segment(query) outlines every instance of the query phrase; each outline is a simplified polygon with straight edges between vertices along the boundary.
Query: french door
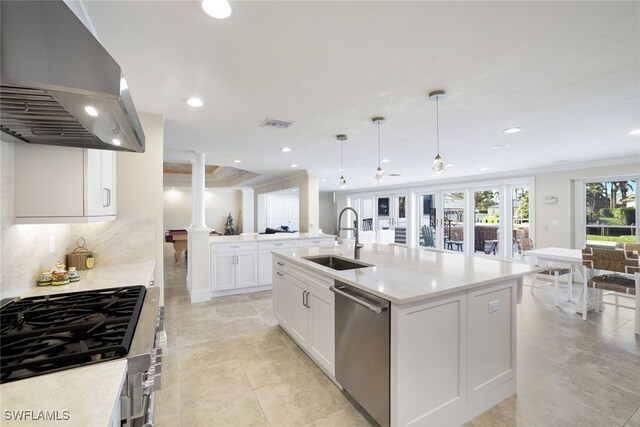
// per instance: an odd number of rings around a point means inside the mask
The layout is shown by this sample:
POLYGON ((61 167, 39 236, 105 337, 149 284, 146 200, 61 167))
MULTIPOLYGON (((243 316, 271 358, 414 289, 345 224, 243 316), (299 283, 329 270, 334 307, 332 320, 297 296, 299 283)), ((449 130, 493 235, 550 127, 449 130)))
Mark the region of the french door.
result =
POLYGON ((418 246, 461 252, 465 252, 466 232, 465 214, 466 210, 464 191, 436 191, 418 194, 417 201, 417 242, 418 246))
POLYGON ((407 198, 405 194, 376 195, 374 208, 376 229, 377 235, 377 242, 386 244, 390 243, 407 244, 407 219, 406 204, 407 198))

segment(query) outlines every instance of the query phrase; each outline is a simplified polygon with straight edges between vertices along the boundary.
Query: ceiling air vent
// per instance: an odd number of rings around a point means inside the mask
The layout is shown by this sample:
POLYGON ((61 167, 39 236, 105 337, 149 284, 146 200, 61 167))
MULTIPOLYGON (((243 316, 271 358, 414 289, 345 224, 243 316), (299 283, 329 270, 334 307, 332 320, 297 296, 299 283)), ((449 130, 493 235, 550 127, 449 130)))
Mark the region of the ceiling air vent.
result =
POLYGON ((263 127, 270 127, 275 128, 286 129, 290 127, 294 122, 290 121, 279 120, 275 119, 267 118, 262 122, 260 126, 263 127))

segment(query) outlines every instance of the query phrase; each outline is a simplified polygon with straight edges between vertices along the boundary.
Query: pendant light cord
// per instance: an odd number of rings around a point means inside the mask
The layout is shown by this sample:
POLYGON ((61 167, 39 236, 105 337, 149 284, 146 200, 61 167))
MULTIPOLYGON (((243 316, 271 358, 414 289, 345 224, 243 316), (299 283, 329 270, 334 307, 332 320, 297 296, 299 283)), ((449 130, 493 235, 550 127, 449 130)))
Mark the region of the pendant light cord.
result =
POLYGON ((341 175, 344 175, 343 160, 343 141, 341 141, 341 162, 340 166, 341 170, 341 175))
POLYGON ((380 121, 377 122, 378 130, 378 167, 380 168, 381 161, 380 156, 380 151, 381 153, 380 146, 380 121))
POLYGON ((437 119, 436 121, 437 139, 437 155, 439 155, 439 97, 440 96, 436 97, 436 115, 437 119))

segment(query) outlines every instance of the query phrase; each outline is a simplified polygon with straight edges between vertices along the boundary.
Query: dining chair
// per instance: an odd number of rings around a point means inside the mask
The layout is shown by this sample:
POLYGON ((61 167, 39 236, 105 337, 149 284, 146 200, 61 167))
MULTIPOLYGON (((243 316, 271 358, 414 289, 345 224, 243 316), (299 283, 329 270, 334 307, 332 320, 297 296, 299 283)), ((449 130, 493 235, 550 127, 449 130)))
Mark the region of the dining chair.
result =
MULTIPOLYGON (((599 293, 599 299, 602 300, 603 291, 614 292, 635 300, 635 333, 640 335, 640 258, 637 250, 615 249, 605 249, 590 247, 586 247, 582 251, 584 273, 583 320, 587 319, 588 288, 597 289, 599 293)), ((601 305, 596 308, 596 312, 601 309, 601 305)))

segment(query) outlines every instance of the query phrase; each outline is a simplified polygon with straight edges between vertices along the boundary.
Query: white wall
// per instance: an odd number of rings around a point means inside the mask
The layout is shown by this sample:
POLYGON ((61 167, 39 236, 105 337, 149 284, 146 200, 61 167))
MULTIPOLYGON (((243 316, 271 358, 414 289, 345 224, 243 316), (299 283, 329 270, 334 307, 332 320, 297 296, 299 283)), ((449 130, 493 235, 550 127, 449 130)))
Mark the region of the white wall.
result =
POLYGON ((305 232, 316 233, 318 229, 319 219, 319 181, 317 177, 310 176, 305 172, 276 182, 254 187, 255 214, 256 228, 258 228, 258 219, 261 215, 258 211, 258 201, 261 194, 273 192, 285 189, 297 187, 299 190, 299 218, 300 232, 305 232))
MULTIPOLYGON (((205 220, 207 226, 219 232, 223 232, 227 216, 230 212, 234 220, 234 224, 238 226, 241 219, 242 201, 242 191, 231 189, 222 189, 212 188, 205 191, 205 220)), ((165 188, 163 197, 164 215, 164 230, 171 229, 183 229, 189 227, 191 220, 191 188, 186 188, 176 187, 174 188, 165 188)))
POLYGON ((319 225, 323 232, 329 234, 336 234, 337 228, 337 206, 333 198, 333 192, 321 192, 319 196, 319 225))
POLYGON ((536 236, 534 240, 536 247, 574 247, 575 216, 574 211, 574 181, 587 178, 596 178, 614 176, 640 174, 640 166, 636 164, 623 164, 611 166, 594 167, 539 174, 535 174, 535 201, 536 223, 536 236), (558 196, 558 203, 554 205, 547 205, 543 201, 546 196, 558 196), (559 220, 559 227, 552 227, 552 221, 559 220))

